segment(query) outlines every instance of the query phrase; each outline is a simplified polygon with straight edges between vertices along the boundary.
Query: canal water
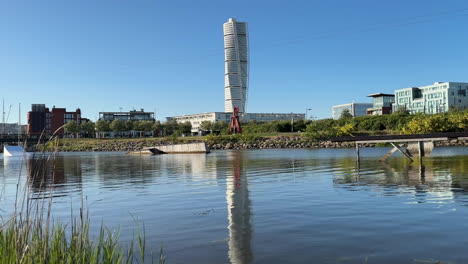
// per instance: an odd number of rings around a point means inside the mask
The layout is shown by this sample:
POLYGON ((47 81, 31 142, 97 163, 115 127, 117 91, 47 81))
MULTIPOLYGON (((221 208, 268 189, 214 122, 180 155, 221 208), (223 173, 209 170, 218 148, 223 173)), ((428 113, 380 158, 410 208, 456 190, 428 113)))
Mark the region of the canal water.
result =
POLYGON ((143 156, 130 156, 123 153, 66 153, 41 161, 20 161, 3 157, 0 163, 0 216, 5 218, 12 212, 18 182, 21 190, 29 177, 28 190, 34 198, 53 197, 53 218, 67 224, 72 214, 76 215, 82 200, 89 212, 92 224, 92 232, 96 235, 102 223, 119 234, 124 244, 132 238, 138 225, 144 226, 148 246, 156 253, 163 244, 167 263, 382 263, 468 263, 468 148, 436 148, 432 157, 425 158, 422 165, 417 162, 409 163, 403 156, 392 157, 384 163, 376 161, 389 149, 381 148, 362 149, 360 169, 356 169, 355 152, 351 149, 217 151, 207 154, 143 156), (30 168, 40 168, 42 177, 31 179, 30 168))

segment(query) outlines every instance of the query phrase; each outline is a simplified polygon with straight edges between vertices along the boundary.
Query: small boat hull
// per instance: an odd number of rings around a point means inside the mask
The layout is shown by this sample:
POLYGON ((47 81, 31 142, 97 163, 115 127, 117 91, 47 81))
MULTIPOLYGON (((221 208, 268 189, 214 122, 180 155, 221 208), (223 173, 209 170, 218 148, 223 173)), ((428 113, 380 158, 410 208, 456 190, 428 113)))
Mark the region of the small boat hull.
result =
POLYGON ((161 153, 158 149, 154 148, 146 148, 141 150, 135 151, 129 151, 128 154, 133 155, 154 155, 161 154, 161 153))
POLYGON ((29 153, 26 153, 23 147, 19 146, 4 146, 3 151, 4 157, 23 157, 29 153))

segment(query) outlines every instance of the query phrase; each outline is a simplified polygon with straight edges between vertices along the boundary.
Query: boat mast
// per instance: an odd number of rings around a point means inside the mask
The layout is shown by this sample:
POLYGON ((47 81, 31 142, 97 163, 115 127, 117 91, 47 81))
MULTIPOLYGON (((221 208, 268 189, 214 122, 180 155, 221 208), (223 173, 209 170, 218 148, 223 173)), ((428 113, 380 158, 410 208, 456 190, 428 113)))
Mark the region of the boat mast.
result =
POLYGON ((4 99, 3 97, 2 112, 2 135, 1 133, 2 137, 3 137, 5 133, 5 110, 4 99))
POLYGON ((21 103, 19 103, 19 112, 18 127, 18 146, 20 145, 21 129, 21 103))

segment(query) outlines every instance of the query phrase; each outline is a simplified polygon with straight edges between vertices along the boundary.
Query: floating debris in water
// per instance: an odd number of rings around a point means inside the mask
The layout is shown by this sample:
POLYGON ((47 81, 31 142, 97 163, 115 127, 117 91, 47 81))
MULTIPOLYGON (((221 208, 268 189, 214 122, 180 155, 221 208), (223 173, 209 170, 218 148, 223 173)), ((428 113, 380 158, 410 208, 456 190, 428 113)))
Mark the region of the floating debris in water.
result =
POLYGON ((199 215, 207 215, 215 211, 214 209, 211 209, 204 211, 200 213, 197 214, 199 215))

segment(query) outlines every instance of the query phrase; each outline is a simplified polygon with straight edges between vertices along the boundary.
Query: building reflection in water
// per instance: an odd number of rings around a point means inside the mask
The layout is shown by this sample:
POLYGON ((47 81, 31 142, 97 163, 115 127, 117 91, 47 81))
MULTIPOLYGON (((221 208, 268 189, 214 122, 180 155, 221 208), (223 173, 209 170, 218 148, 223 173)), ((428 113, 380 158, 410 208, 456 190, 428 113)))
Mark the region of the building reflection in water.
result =
POLYGON ((82 178, 81 163, 81 159, 79 156, 69 157, 66 158, 58 155, 53 155, 51 156, 43 156, 31 158, 26 160, 26 165, 29 185, 33 193, 39 193, 48 192, 54 196, 63 196, 65 191, 66 192, 73 190, 75 192, 77 187, 81 189, 82 178))
POLYGON ((248 183, 243 165, 244 165, 243 152, 232 152, 232 158, 231 162, 232 166, 232 176, 226 179, 227 187, 226 195, 228 214, 228 219, 229 223, 228 227, 229 233, 229 251, 228 255, 232 264, 244 264, 253 262, 253 256, 251 244, 252 234, 251 211, 251 204, 249 196, 248 183))
POLYGON ((355 173, 349 172, 335 172, 333 181, 336 186, 368 186, 372 189, 378 190, 382 190, 381 187, 404 190, 406 193, 411 192, 418 194, 423 198, 422 193, 430 194, 432 200, 440 202, 453 200, 463 196, 467 195, 468 191, 468 164, 465 156, 455 156, 447 158, 426 158, 421 165, 419 162, 410 163, 402 159, 394 159, 388 162, 366 162, 361 165, 361 169, 355 173))
POLYGON ((206 154, 172 154, 170 155, 142 156, 114 155, 97 155, 93 158, 95 173, 100 181, 108 186, 115 185, 120 185, 123 183, 132 183, 132 186, 140 186, 144 188, 148 186, 148 184, 157 182, 163 179, 172 178, 177 181, 193 181, 201 179, 216 179, 216 157, 210 157, 210 164, 208 164, 206 154))

